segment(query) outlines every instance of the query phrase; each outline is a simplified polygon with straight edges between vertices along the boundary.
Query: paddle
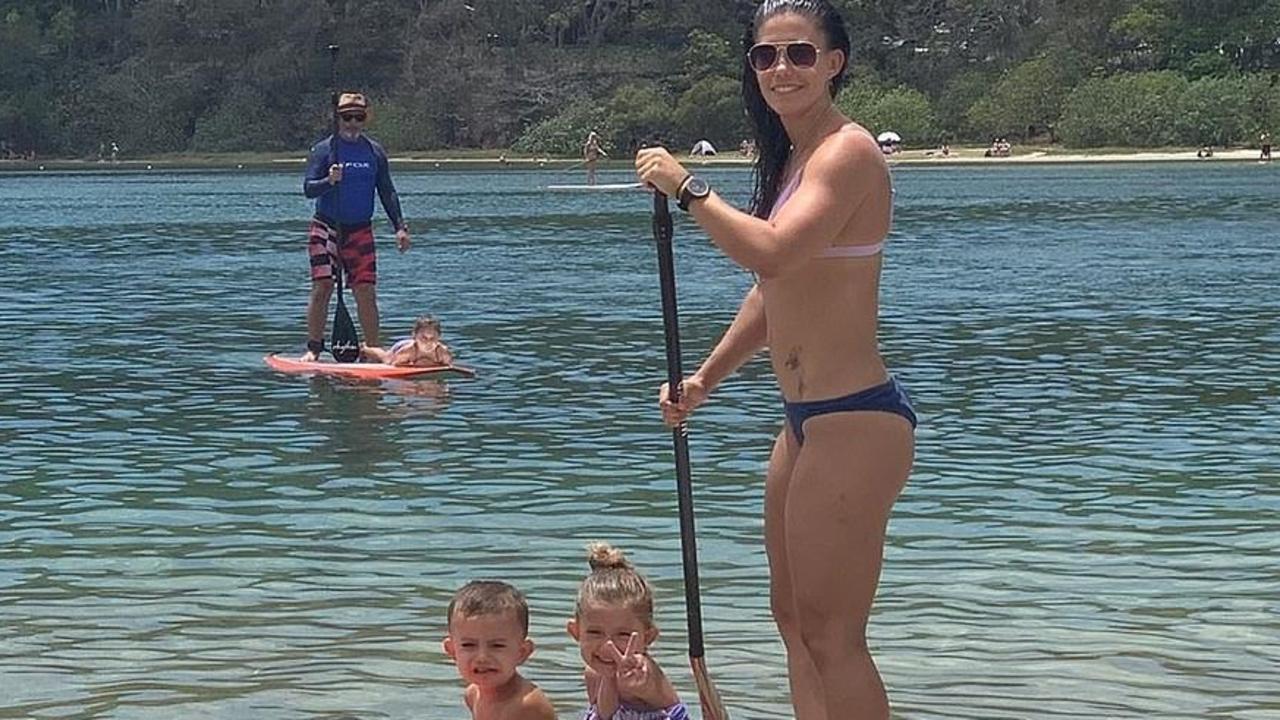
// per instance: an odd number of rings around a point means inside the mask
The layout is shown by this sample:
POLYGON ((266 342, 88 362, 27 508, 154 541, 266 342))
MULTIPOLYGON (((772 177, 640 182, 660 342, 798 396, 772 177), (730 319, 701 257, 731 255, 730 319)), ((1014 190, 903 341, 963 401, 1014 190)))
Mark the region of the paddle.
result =
MULTIPOLYGON (((728 720, 728 714, 706 668, 702 625, 691 475, 686 423, 682 423, 672 431, 676 469, 683 570, 688 627, 690 664, 697 687, 704 720, 728 720)), ((673 251, 673 227, 666 194, 654 191, 653 231, 656 242, 662 299, 668 382, 672 401, 679 401, 682 376, 681 357, 673 251)))
MULTIPOLYGON (((337 299, 334 318, 331 354, 337 362, 353 362, 358 359, 360 351, 360 341, 351 317, 345 305, 343 280, 345 271, 340 252, 345 242, 345 231, 339 218, 334 218, 334 233, 329 236, 333 243, 329 248, 332 272, 335 279, 337 299)), ((340 94, 337 72, 338 45, 332 44, 327 47, 330 54, 330 73, 333 90, 332 98, 333 116, 333 134, 330 146, 330 167, 339 163, 338 151, 340 126, 338 106, 340 94)), ((337 208, 341 209, 341 180, 335 186, 337 208)))

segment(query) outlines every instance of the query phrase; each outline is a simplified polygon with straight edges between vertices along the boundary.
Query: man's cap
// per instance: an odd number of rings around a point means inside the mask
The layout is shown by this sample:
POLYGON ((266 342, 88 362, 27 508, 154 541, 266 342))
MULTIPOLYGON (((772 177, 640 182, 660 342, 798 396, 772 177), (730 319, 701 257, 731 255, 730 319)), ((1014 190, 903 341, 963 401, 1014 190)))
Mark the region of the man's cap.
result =
POLYGON ((346 92, 339 95, 338 106, 338 111, 342 112, 354 110, 368 110, 368 102, 366 97, 362 93, 346 92))

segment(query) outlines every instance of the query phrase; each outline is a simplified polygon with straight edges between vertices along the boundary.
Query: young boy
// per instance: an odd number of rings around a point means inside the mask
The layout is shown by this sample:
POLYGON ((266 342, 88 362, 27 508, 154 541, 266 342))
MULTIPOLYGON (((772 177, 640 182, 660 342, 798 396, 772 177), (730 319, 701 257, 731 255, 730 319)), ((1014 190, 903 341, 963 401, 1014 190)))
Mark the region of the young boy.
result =
POLYGON ((443 643, 444 652, 454 661, 463 680, 468 683, 464 698, 474 720, 556 720, 554 708, 542 690, 519 674, 518 669, 532 654, 535 645, 528 637, 528 605, 523 595, 511 585, 497 581, 474 581, 462 586, 448 606, 448 634, 443 643))

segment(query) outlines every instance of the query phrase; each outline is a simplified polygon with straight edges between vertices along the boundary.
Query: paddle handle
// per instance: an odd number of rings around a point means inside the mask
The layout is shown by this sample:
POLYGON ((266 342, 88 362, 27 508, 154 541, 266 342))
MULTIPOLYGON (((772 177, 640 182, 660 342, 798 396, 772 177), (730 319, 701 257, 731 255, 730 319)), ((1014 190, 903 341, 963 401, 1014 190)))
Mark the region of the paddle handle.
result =
MULTIPOLYGON (((687 430, 687 425, 682 422, 672 432, 677 480, 677 489, 690 657, 697 659, 705 655, 700 597, 695 524, 687 430)), ((661 290, 669 392, 672 401, 679 401, 683 376, 675 278, 673 244, 673 226, 667 195, 654 191, 653 231, 656 242, 661 290)))

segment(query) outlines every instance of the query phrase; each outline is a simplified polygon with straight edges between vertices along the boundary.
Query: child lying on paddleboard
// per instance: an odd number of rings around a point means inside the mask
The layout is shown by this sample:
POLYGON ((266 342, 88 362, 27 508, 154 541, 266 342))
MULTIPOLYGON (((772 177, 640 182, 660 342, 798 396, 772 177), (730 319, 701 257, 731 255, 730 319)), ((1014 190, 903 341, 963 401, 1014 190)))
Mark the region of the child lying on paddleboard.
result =
POLYGON ((416 366, 423 367, 453 365, 453 355, 447 345, 440 340, 441 328, 440 321, 429 315, 422 315, 415 321, 411 337, 397 341, 388 349, 361 344, 361 355, 364 360, 400 366, 416 366))

